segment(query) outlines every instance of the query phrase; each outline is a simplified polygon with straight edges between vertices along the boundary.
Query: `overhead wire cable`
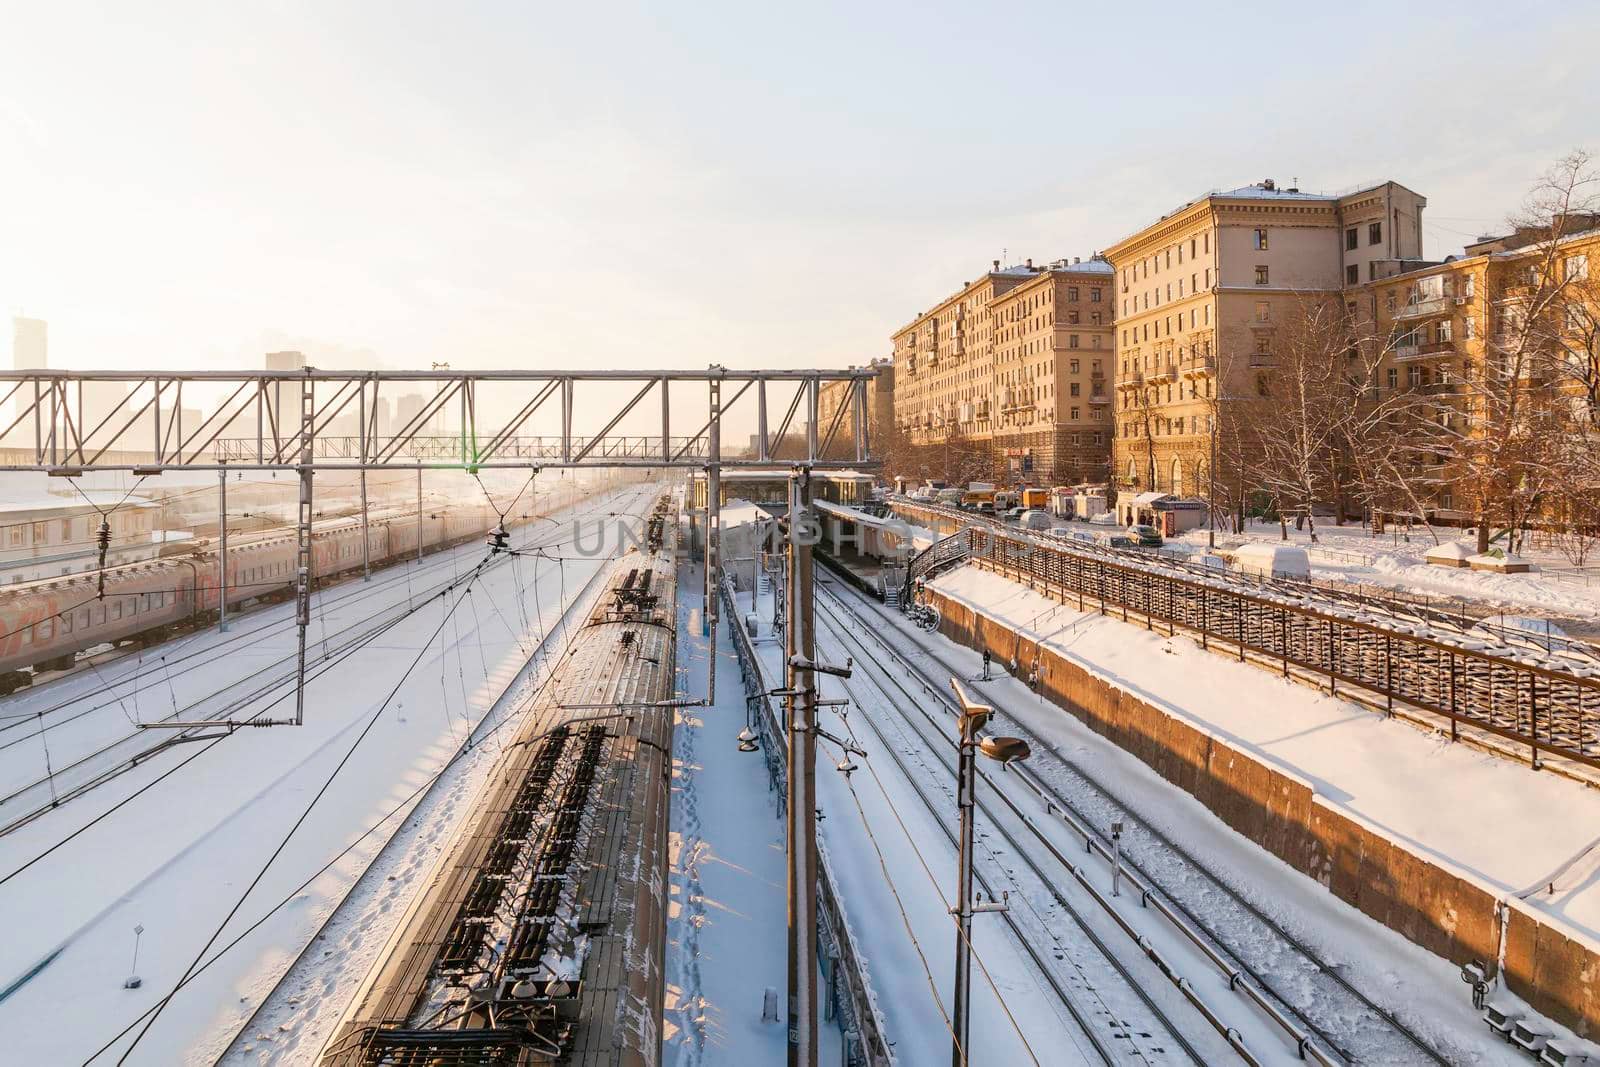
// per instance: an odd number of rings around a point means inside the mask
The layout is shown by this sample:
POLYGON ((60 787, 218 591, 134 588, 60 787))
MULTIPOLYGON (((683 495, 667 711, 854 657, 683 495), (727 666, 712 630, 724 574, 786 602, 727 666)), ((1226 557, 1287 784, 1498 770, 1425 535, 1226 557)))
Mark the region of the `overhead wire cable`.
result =
MULTIPOLYGON (((180 982, 192 972, 281 854, 359 748, 426 653, 427 647, 444 628, 443 621, 402 674, 385 698, 370 716, 347 750, 271 853, 225 917, 180 978, 180 982)), ((163 999, 129 1046, 118 1059, 119 1064, 125 1063, 177 992, 176 986, 163 999)), ((468 582, 476 579, 487 558, 473 570, 468 582)), ((465 592, 455 601, 458 606, 465 592)))

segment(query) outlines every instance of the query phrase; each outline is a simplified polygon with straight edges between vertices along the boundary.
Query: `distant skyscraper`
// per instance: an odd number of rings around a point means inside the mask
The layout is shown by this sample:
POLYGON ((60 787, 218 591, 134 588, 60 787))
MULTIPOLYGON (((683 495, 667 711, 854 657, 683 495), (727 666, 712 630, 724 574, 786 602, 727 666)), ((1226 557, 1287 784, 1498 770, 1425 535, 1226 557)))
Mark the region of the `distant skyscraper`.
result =
MULTIPOLYGON (((294 439, 301 429, 302 414, 301 407, 301 385, 291 381, 287 383, 281 381, 272 383, 269 399, 275 413, 274 421, 277 430, 278 446, 285 446, 294 439)), ((297 371, 306 369, 305 355, 297 349, 265 353, 265 369, 272 371, 297 371)))
POLYGON ((47 368, 47 324, 44 320, 13 316, 13 365, 15 370, 41 370, 47 368))
POLYGON ((265 370, 285 370, 292 371, 306 369, 306 359, 303 353, 299 351, 289 350, 290 351, 268 352, 265 357, 265 370))

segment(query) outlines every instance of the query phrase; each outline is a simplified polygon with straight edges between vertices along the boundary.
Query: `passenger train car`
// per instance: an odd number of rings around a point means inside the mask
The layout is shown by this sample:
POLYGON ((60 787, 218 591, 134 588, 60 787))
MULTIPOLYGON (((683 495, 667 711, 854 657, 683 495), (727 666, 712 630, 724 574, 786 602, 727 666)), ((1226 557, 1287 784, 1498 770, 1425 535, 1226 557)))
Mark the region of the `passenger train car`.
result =
POLYGON ((631 550, 612 565, 605 589, 543 688, 520 709, 516 740, 507 745, 480 798, 391 937, 322 1053, 321 1067, 439 1067, 446 1064, 512 1067, 656 1067, 661 1057, 671 756, 675 698, 675 518, 664 496, 647 524, 646 550, 631 550))
MULTIPOLYGON (((97 597, 98 573, 89 572, 0 588, 0 696, 31 684, 34 672, 72 667, 76 654, 93 647, 131 641, 154 644, 189 626, 209 624, 218 617, 218 551, 213 543, 186 554, 106 568, 104 598, 97 597)), ((482 536, 497 519, 487 506, 454 506, 425 513, 420 524, 414 511, 384 511, 368 517, 368 553, 373 567, 416 556, 419 534, 424 552, 450 547, 482 536)), ((231 609, 246 602, 281 598, 294 593, 297 536, 293 530, 247 536, 228 546, 227 603, 231 609)), ((319 582, 362 568, 362 531, 359 519, 343 518, 321 521, 313 527, 313 577, 319 582)))

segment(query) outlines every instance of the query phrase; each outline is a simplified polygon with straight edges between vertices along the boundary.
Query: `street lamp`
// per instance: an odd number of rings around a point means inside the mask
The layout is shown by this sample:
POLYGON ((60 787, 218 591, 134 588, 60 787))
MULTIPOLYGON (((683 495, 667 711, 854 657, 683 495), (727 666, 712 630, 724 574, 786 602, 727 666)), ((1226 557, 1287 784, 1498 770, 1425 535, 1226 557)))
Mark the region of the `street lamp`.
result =
POLYGON ((1027 759, 1030 753, 1029 745, 1021 738, 988 736, 979 740, 978 733, 993 714, 993 707, 973 701, 956 677, 951 677, 951 684, 960 704, 958 778, 958 806, 960 821, 958 865, 957 904, 951 909, 958 919, 952 1022, 953 1046, 952 1067, 966 1067, 970 1019, 971 920, 975 913, 1007 910, 1004 901, 972 904, 973 815, 976 777, 976 753, 1005 765, 1027 759))

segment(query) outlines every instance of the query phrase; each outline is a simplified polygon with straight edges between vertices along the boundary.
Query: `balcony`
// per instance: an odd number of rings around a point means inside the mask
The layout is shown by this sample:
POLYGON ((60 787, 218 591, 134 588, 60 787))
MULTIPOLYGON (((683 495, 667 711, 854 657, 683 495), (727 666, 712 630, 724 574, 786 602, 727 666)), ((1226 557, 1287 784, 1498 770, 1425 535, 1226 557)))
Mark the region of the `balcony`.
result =
POLYGON ((1180 376, 1179 368, 1175 365, 1171 365, 1158 371, 1155 377, 1155 381, 1164 381, 1174 382, 1178 381, 1180 376))
POLYGON ((1394 313, 1395 320, 1410 320, 1446 314, 1453 310, 1455 303, 1454 297, 1448 294, 1421 300, 1400 306, 1394 313))
POLYGON ((1097 389, 1090 392, 1088 399, 1089 404, 1106 404, 1110 402, 1109 395, 1102 389, 1097 389))
POLYGON ((1183 373, 1185 377, 1207 377, 1216 375, 1216 365, 1214 357, 1208 356, 1192 357, 1184 364, 1183 373))
POLYGON ((1394 351, 1395 361, 1400 362, 1431 358, 1447 357, 1455 355, 1457 351, 1455 342, 1452 340, 1397 346, 1394 351))
POLYGON ((1254 368, 1268 368, 1277 366, 1276 356, 1272 353, 1253 352, 1249 354, 1248 366, 1254 368))
POLYGON ((1455 381, 1444 381, 1431 383, 1421 386, 1421 391, 1424 395, 1437 396, 1445 396, 1458 394, 1462 392, 1462 383, 1455 381))

